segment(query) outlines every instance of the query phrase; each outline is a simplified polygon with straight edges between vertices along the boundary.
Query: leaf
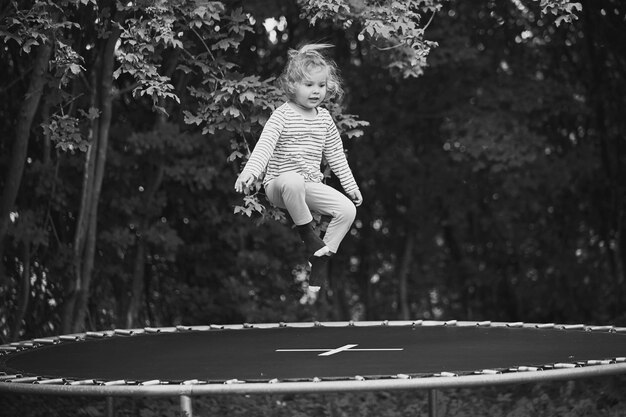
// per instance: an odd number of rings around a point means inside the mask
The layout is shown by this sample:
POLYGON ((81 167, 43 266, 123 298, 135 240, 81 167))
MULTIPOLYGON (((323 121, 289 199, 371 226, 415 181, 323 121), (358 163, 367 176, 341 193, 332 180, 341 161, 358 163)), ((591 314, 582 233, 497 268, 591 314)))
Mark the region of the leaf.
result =
POLYGON ((190 124, 195 124, 199 126, 201 124, 205 122, 205 120, 201 117, 200 116, 191 114, 188 110, 183 112, 184 116, 184 119, 185 123, 190 124))
POLYGON ((246 101, 254 102, 256 97, 256 95, 253 91, 249 90, 248 90, 243 93, 239 95, 239 101, 242 103, 246 101))
POLYGON ((100 114, 100 110, 94 107, 90 107, 87 112, 81 109, 78 110, 81 115, 90 120, 94 120, 98 118, 100 114))
POLYGON ((194 71, 191 68, 185 65, 181 64, 179 64, 177 68, 178 69, 182 71, 186 74, 192 73, 194 71))
POLYGON ((27 53, 30 53, 32 45, 33 46, 38 46, 39 44, 39 42, 33 39, 29 39, 23 44, 22 49, 23 51, 27 53))
POLYGON ((238 118, 241 114, 240 110, 233 106, 228 106, 222 113, 222 114, 227 115, 231 115, 236 118, 237 116, 238 118))
POLYGON ((362 137, 364 135, 364 131, 360 129, 354 129, 350 130, 345 133, 348 138, 362 137))
POLYGON ((244 154, 238 151, 234 151, 228 156, 227 161, 230 162, 231 162, 237 159, 243 158, 244 154))
POLYGON ((73 63, 74 64, 70 64, 69 68, 71 72, 75 75, 79 74, 82 70, 82 68, 80 65, 73 63))
POLYGON ((224 50, 228 50, 231 46, 236 46, 239 44, 234 39, 230 38, 226 38, 217 42, 211 46, 211 49, 214 50, 220 49, 224 50))
POLYGON ((158 111, 156 112, 162 114, 168 117, 169 117, 169 114, 165 108, 161 106, 157 105, 153 105, 153 110, 154 110, 158 111))
POLYGON ((22 42, 22 38, 16 36, 11 33, 0 30, 0 37, 3 37, 5 43, 9 40, 15 40, 18 44, 22 42))

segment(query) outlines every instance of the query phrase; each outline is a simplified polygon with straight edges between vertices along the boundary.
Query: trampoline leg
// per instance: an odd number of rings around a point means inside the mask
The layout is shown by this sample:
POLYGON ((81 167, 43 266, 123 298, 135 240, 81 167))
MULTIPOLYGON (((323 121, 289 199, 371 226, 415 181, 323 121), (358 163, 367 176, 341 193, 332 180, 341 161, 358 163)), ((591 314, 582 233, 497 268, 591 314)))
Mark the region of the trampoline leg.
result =
POLYGON ((105 413, 106 417, 114 417, 114 397, 106 397, 105 408, 105 413))
POLYGON ((430 389, 429 392, 429 417, 437 417, 437 391, 434 389, 430 389))
POLYGON ((191 396, 184 395, 180 395, 180 399, 181 417, 193 417, 192 402, 191 396))

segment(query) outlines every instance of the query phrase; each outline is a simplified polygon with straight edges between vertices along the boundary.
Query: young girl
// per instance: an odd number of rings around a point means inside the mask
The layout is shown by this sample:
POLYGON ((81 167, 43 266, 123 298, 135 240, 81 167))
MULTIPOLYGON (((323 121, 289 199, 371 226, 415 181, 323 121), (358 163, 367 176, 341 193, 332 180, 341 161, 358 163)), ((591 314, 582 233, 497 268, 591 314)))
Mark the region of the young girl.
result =
POLYGON ((235 183, 235 191, 242 192, 264 174, 263 183, 269 201, 276 206, 287 210, 291 217, 306 248, 311 268, 309 286, 312 290, 321 285, 329 256, 336 253, 342 240, 349 230, 356 216, 356 209, 363 201, 361 193, 346 160, 341 139, 336 126, 328 111, 320 106, 326 99, 342 94, 335 64, 321 55, 320 50, 332 46, 325 44, 311 44, 289 52, 288 62, 279 80, 280 85, 289 100, 276 109, 268 120, 248 161, 235 183), (333 188, 322 183, 324 177, 320 169, 323 156, 341 184, 348 197, 333 188), (311 210, 332 217, 323 240, 314 232, 311 210))

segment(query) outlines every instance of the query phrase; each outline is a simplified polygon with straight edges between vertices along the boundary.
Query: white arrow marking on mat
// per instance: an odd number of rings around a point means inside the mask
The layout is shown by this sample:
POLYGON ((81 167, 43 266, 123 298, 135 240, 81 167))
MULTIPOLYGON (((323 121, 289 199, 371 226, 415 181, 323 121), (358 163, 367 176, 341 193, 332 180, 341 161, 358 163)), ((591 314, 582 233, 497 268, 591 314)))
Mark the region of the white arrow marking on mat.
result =
POLYGON ((317 356, 330 356, 341 352, 345 352, 350 351, 350 352, 361 351, 402 351, 404 348, 381 348, 359 349, 353 349, 359 345, 355 344, 349 344, 333 349, 276 349, 276 352, 324 352, 317 356))

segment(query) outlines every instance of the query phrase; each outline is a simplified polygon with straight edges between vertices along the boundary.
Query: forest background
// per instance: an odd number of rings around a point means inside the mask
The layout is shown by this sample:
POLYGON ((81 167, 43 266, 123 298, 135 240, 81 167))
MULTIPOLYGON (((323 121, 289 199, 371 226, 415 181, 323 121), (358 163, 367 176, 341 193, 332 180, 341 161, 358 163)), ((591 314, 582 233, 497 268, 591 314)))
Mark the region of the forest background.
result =
POLYGON ((3 2, 0 11, 0 199, 0 343, 71 332, 136 327, 278 321, 440 319, 578 323, 626 325, 626 116, 626 5, 618 0, 402 1, 347 0, 289 1, 146 1, 128 2, 81 0, 3 2), (308 296, 301 276, 304 253, 286 215, 268 205, 260 188, 244 198, 233 191, 234 182, 272 109, 284 99, 273 83, 283 66, 288 50, 304 42, 329 42, 336 46, 329 52, 340 68, 347 94, 342 103, 328 103, 342 132, 347 156, 365 199, 351 231, 330 266, 330 281, 316 301, 308 296))

